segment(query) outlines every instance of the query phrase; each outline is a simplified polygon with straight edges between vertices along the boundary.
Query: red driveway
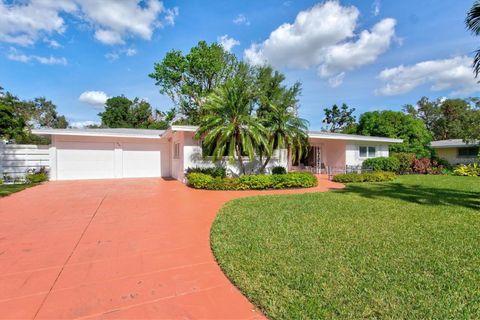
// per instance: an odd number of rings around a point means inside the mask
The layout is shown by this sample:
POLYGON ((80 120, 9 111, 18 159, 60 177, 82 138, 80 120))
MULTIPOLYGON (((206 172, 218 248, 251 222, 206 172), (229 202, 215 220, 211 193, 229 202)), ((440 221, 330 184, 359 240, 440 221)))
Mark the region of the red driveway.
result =
MULTIPOLYGON (((167 181, 154 179, 52 182, 23 191, 0 200, 0 319, 61 318, 94 318, 233 319, 254 319, 263 317, 227 279, 216 264, 209 245, 209 230, 215 215, 225 201, 246 195, 278 193, 303 193, 307 190, 295 190, 270 192, 222 192, 193 190, 176 181, 167 181)), ((339 185, 321 179, 320 187, 308 191, 322 191, 339 185)))

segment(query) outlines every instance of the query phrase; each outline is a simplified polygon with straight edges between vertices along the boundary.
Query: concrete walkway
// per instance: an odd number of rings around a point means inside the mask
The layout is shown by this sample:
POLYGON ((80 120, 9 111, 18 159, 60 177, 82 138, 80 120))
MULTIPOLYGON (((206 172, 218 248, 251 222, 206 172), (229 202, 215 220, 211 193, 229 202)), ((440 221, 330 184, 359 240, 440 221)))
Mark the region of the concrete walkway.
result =
POLYGON ((299 190, 255 192, 226 192, 193 190, 176 181, 166 181, 157 179, 50 182, 0 199, 0 319, 45 319, 82 318, 105 319, 113 318, 148 319, 259 319, 263 317, 227 279, 216 264, 209 245, 209 231, 215 215, 226 201, 240 197, 260 194, 297 193, 324 191, 342 186, 322 179, 318 188, 299 190))

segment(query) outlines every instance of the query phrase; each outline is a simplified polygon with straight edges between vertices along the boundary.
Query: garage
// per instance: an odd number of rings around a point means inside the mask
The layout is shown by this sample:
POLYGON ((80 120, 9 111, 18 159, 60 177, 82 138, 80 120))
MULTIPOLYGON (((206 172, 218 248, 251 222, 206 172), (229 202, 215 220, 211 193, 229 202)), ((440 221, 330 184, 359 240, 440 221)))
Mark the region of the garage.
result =
POLYGON ((65 141, 57 143, 57 176, 59 180, 94 179, 104 179, 115 178, 115 151, 113 142, 87 142, 65 141))
POLYGON ((114 179, 123 178, 144 178, 167 177, 171 175, 170 170, 169 147, 168 140, 162 138, 163 130, 113 129, 48 129, 52 142, 50 148, 50 180, 114 179))

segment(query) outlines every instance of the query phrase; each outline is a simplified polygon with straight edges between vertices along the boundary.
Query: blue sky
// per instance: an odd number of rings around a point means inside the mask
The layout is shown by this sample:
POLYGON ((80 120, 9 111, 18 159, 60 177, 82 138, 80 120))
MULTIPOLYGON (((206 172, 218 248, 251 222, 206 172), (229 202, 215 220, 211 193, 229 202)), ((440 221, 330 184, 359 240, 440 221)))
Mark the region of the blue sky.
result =
POLYGON ((357 109, 357 114, 366 111, 388 109, 400 110, 405 103, 414 103, 421 97, 464 97, 477 95, 480 89, 469 68, 473 51, 480 43, 464 27, 465 15, 473 1, 463 0, 380 1, 376 0, 328 2, 310 1, 135 1, 116 2, 112 0, 0 1, 0 85, 23 98, 44 96, 52 100, 71 122, 98 121, 97 113, 101 111, 101 102, 105 97, 123 94, 129 97, 147 98, 157 109, 169 109, 172 105, 168 98, 162 97, 148 75, 153 69, 154 62, 160 61, 171 48, 186 51, 201 40, 217 41, 223 36, 235 45, 230 49, 240 58, 255 63, 271 63, 286 74, 288 82, 300 81, 303 86, 300 115, 310 121, 312 130, 322 128, 323 107, 344 102, 357 109))

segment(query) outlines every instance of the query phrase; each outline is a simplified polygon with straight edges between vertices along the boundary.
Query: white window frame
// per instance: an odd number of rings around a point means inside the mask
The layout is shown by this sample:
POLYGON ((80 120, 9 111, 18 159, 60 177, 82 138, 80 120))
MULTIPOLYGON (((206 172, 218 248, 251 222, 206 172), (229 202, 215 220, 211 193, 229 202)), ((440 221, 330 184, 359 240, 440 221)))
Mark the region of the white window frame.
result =
POLYGON ((359 157, 363 159, 371 158, 375 158, 376 156, 377 151, 377 147, 375 146, 368 146, 362 145, 364 146, 359 146, 358 149, 359 153, 359 157), (362 157, 360 149, 362 148, 366 148, 366 156, 363 156, 362 157), (374 149, 373 153, 370 152, 370 148, 372 148, 374 149))
POLYGON ((180 157, 180 144, 179 142, 175 142, 173 145, 173 158, 175 159, 179 159, 180 157))

